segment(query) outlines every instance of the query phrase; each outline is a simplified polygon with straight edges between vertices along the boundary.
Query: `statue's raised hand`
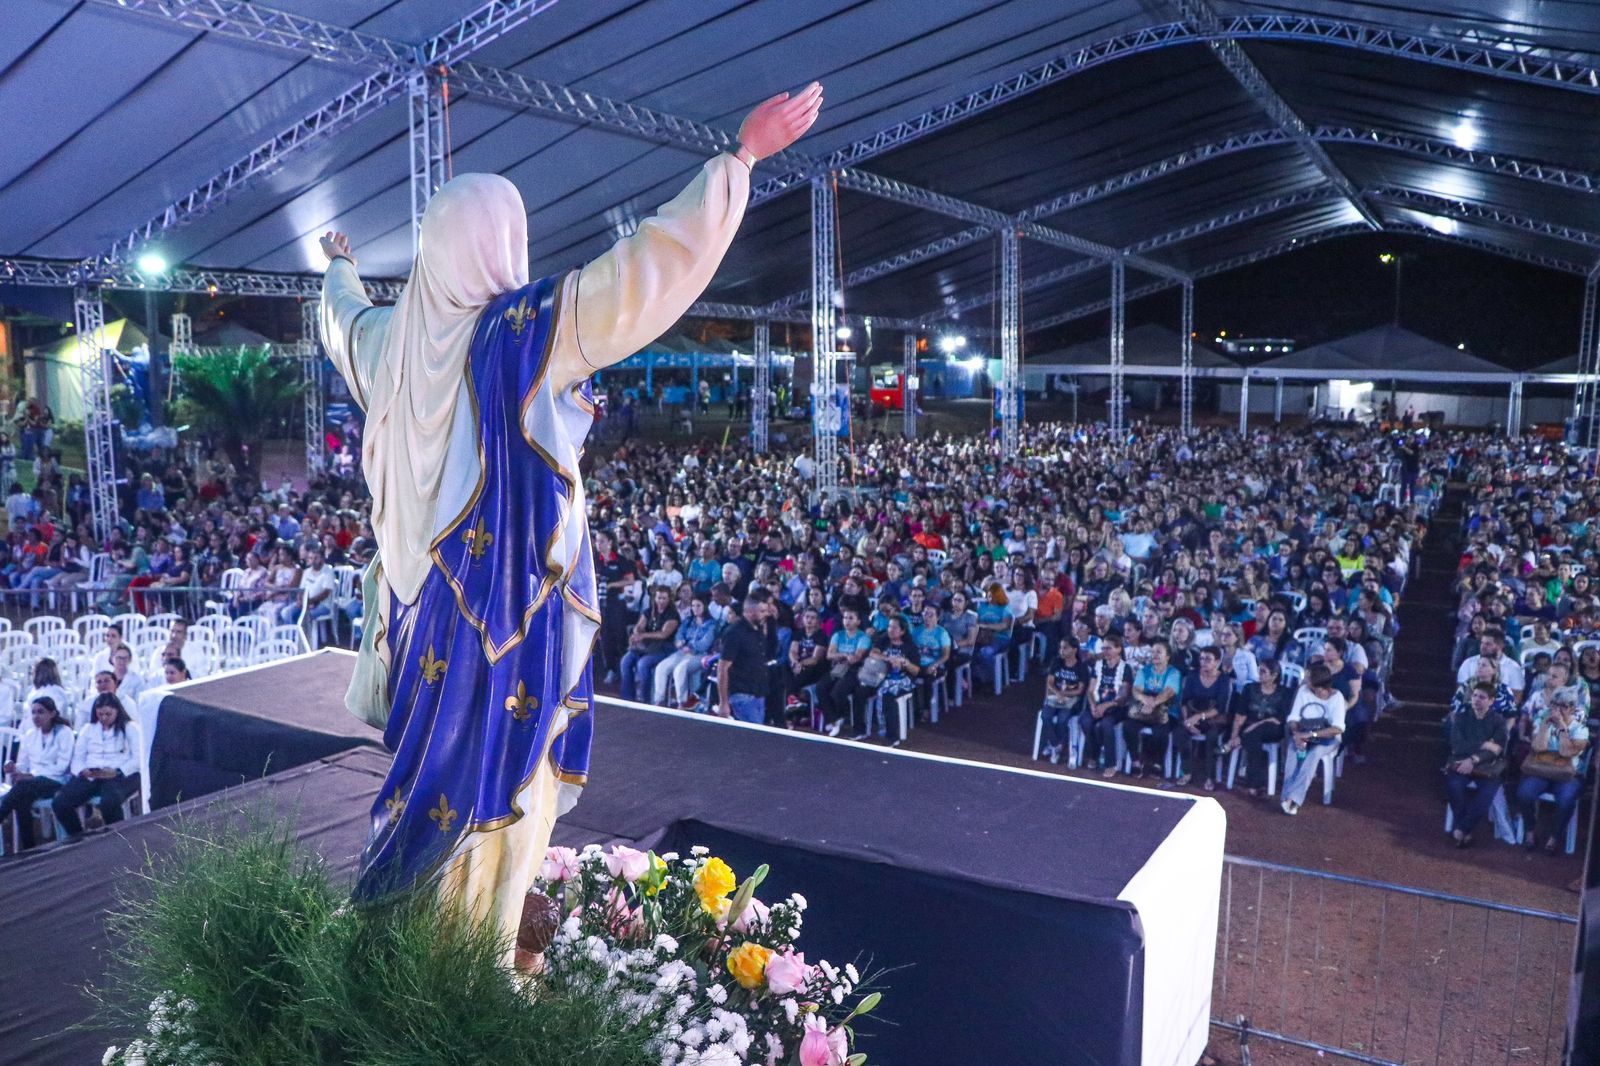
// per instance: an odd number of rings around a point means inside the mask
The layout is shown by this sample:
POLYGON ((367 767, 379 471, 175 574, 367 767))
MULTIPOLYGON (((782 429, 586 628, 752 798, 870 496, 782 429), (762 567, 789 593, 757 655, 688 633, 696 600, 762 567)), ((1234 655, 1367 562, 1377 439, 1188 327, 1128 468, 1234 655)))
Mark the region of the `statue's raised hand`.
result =
POLYGON ((345 234, 333 231, 328 231, 320 239, 321 249, 330 262, 336 258, 342 257, 348 259, 353 266, 356 261, 351 249, 349 239, 345 234))
POLYGON ((821 83, 813 82, 796 95, 781 93, 761 103, 744 120, 739 130, 738 141, 758 159, 768 157, 786 149, 801 137, 815 122, 823 99, 821 83))

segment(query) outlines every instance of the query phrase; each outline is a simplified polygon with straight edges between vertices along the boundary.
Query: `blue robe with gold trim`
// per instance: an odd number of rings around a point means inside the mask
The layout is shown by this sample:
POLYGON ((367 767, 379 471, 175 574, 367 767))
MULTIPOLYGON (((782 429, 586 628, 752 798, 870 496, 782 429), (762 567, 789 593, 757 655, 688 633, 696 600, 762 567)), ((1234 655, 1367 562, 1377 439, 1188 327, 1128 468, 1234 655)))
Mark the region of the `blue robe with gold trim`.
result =
POLYGON ((467 373, 479 431, 480 480, 464 508, 433 540, 431 568, 414 603, 406 604, 391 596, 387 630, 389 715, 384 740, 396 756, 372 813, 372 833, 363 855, 355 896, 370 903, 421 886, 463 845, 465 834, 502 829, 523 816, 515 801, 548 757, 562 780, 581 782, 587 774, 591 729, 592 668, 588 664, 597 621, 593 558, 587 534, 576 470, 565 468, 525 427, 547 423, 571 441, 582 441, 593 421, 587 380, 563 398, 546 387, 560 276, 500 295, 481 314, 472 340, 467 373))

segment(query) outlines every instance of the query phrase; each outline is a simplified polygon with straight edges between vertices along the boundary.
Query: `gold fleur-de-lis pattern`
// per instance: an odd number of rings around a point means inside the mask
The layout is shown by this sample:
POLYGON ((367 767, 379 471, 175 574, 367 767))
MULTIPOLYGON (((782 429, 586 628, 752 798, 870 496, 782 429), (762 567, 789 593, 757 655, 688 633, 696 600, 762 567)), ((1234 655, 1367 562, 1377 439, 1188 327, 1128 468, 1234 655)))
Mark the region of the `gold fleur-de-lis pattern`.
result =
POLYGON ((519 337, 530 321, 537 316, 537 309, 529 307, 525 295, 517 304, 507 309, 504 313, 505 320, 510 324, 513 334, 519 337))
POLYGON ((458 817, 458 812, 449 805, 446 795, 441 792, 437 807, 430 809, 427 816, 437 823, 440 832, 449 832, 454 822, 458 817))
POLYGON ((480 561, 485 554, 494 540, 493 535, 486 527, 481 514, 475 526, 462 532, 462 541, 469 546, 469 553, 474 561, 480 561))
POLYGON ((514 720, 520 722, 528 720, 539 707, 539 697, 527 694, 525 682, 519 680, 516 694, 507 698, 505 702, 505 709, 511 713, 514 720))
POLYGON ((419 661, 419 666, 425 683, 429 685, 435 684, 444 676, 447 666, 447 660, 437 658, 434 647, 431 642, 425 654, 419 661))
POLYGON ((402 816, 406 805, 399 786, 396 786, 393 795, 384 801, 385 806, 389 813, 391 819, 397 819, 402 816))

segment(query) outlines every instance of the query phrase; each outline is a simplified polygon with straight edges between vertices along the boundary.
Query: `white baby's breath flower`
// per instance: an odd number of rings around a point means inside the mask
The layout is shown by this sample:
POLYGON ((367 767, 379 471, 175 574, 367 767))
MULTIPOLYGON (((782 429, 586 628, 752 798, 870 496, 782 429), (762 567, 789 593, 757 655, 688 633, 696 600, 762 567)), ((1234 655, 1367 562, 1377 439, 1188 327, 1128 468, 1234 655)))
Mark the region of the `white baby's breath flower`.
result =
POLYGON ((818 965, 830 983, 837 983, 839 976, 838 971, 832 964, 825 960, 820 960, 818 965))
POLYGON ((790 898, 796 909, 803 912, 807 907, 807 902, 804 896, 797 892, 791 894, 790 898))
POLYGON ((706 996, 715 1004, 721 1004, 725 1002, 727 997, 727 992, 725 988, 718 984, 710 984, 706 990, 706 996))
POLYGON ((782 1061, 784 1057, 784 1045, 775 1033, 769 1033, 766 1037, 767 1050, 766 1063, 770 1066, 782 1061))
POLYGON ((853 963, 847 963, 844 969, 845 974, 852 984, 857 984, 860 980, 859 972, 853 963))
POLYGON ((655 949, 659 952, 670 954, 676 953, 679 947, 678 941, 668 934, 662 933, 657 936, 654 942, 655 949))
POLYGON ((118 1046, 112 1045, 107 1048, 102 1058, 102 1066, 109 1066, 116 1057, 119 1050, 118 1046))
POLYGON ((831 996, 836 1005, 842 1005, 845 997, 845 991, 843 987, 835 986, 831 991, 831 996))
POLYGON ((703 857, 709 854, 709 848, 699 845, 691 847, 690 851, 691 855, 698 857, 703 857))
POLYGON ((783 1008, 787 1021, 792 1024, 795 1022, 798 1015, 798 1004, 793 998, 783 1000, 783 1008))
POLYGON ((677 860, 681 856, 676 852, 665 852, 658 857, 664 862, 672 862, 677 860))
POLYGON ((680 1041, 685 1047, 696 1049, 703 1043, 706 1037, 705 1030, 699 1026, 692 1026, 684 1031, 680 1041))

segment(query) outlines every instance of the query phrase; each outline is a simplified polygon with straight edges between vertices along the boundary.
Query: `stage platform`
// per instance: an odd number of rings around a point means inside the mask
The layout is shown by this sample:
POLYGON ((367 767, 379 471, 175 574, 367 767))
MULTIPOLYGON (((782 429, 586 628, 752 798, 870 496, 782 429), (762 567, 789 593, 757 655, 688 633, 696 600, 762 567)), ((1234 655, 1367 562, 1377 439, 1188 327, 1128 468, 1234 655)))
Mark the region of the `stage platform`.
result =
MULTIPOLYGON (((744 874, 760 861, 773 866, 764 897, 800 891, 810 899, 804 943, 808 956, 893 967, 883 1014, 898 1025, 872 1028, 874 1061, 889 1063, 999 1062, 1192 1066, 1206 1041, 1224 830, 1222 809, 1212 801, 896 751, 603 700, 598 703, 592 782, 556 832, 563 843, 627 841, 673 851, 704 842, 744 874)), ((159 847, 177 813, 210 819, 258 806, 264 797, 298 817, 300 833, 341 870, 352 868, 388 761, 371 732, 341 707, 351 657, 330 652, 202 683, 177 693, 193 716, 213 711, 219 751, 234 724, 256 737, 296 731, 305 745, 341 743, 350 750, 219 793, 195 798, 72 845, 49 847, 0 865, 0 940, 9 955, 36 961, 0 974, 0 1063, 93 1062, 115 1034, 61 1032, 89 1012, 79 989, 103 972, 108 947, 97 921, 147 846, 159 847)), ((289 741, 268 741, 274 753, 292 750, 289 741)), ((171 721, 164 706, 156 739, 171 721)))

